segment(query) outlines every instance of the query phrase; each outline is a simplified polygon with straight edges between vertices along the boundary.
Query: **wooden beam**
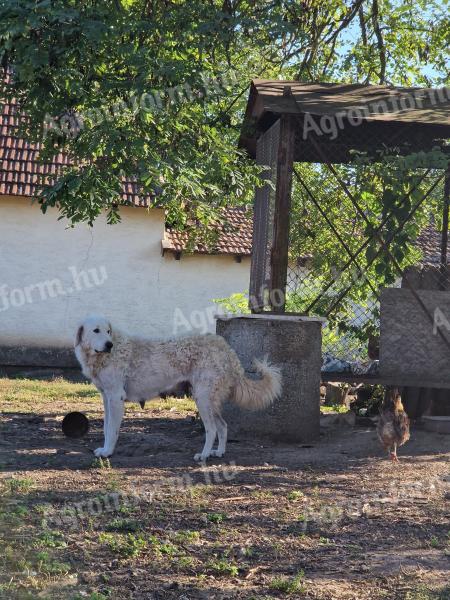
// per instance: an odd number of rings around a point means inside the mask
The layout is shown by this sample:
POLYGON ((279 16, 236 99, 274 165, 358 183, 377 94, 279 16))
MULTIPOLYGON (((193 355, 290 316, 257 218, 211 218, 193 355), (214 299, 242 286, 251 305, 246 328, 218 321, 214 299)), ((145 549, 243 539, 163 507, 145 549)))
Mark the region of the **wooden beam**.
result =
POLYGON ((292 180, 295 143, 295 132, 296 118, 292 115, 281 115, 280 132, 277 166, 277 175, 274 210, 274 233, 271 260, 271 304, 274 311, 278 313, 285 313, 285 302, 287 278, 290 218, 292 180))
POLYGON ((449 216, 450 194, 450 163, 445 174, 443 208, 442 230, 441 243, 440 270, 441 274, 440 281, 440 289, 445 290, 447 286, 446 278, 447 272, 447 256, 448 238, 449 216))

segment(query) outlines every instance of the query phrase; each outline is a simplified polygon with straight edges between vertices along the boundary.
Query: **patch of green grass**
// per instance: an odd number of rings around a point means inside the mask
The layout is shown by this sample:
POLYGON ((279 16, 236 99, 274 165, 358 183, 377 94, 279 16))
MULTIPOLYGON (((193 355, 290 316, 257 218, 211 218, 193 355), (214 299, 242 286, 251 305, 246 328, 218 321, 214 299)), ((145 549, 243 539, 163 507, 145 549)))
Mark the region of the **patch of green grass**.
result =
POLYGON ((128 532, 135 533, 141 529, 141 523, 135 519, 117 518, 112 521, 105 527, 106 531, 128 532))
POLYGON ((242 555, 247 558, 251 558, 255 553, 255 548, 251 546, 247 546, 242 548, 242 555))
POLYGON ((176 567, 177 566, 182 569, 193 569, 195 566, 195 561, 193 557, 187 555, 183 555, 179 557, 177 557, 176 567))
POLYGON ((66 547, 67 543, 65 542, 64 537, 60 532, 56 531, 49 530, 45 530, 37 536, 33 545, 38 548, 59 548, 66 547))
POLYGON ((225 513, 221 513, 217 512, 218 513, 209 513, 205 516, 209 522, 219 524, 223 522, 223 521, 227 519, 227 515, 225 513))
POLYGON ((4 480, 4 484, 6 488, 6 492, 12 494, 20 494, 25 493, 31 490, 34 484, 33 479, 28 477, 24 478, 13 478, 15 477, 4 480))
POLYGON ((4 528, 11 527, 17 527, 23 524, 25 519, 29 516, 29 509, 25 506, 21 504, 11 504, 3 506, 0 510, 0 527, 4 528))
POLYGON ((220 558, 215 558, 211 560, 207 563, 207 569, 213 572, 218 575, 225 576, 229 576, 234 577, 238 575, 239 569, 237 565, 231 561, 226 557, 222 557, 220 558))
POLYGON ((430 539, 429 543, 432 548, 439 548, 443 545, 439 539, 435 536, 434 536, 430 539))
POLYGON ((319 540, 319 545, 330 545, 334 543, 333 541, 328 538, 324 537, 320 537, 319 540))
POLYGON ((433 590, 428 587, 424 585, 419 585, 416 589, 412 591, 408 591, 405 597, 405 600, 450 600, 450 586, 446 586, 445 588, 437 589, 433 590))
POLYGON ((322 405, 320 408, 321 412, 326 414, 329 413, 345 413, 349 412, 349 409, 344 405, 340 405, 337 404, 329 406, 327 405, 322 405))
POLYGON ((40 573, 48 575, 61 575, 69 573, 71 568, 69 564, 65 563, 55 560, 50 556, 48 552, 42 551, 36 555, 37 564, 37 568, 40 573))
POLYGON ((191 486, 189 489, 189 493, 191 497, 192 498, 199 499, 207 497, 207 496, 213 491, 214 487, 213 485, 205 484, 196 484, 198 485, 191 486))
POLYGON ((29 515, 29 510, 27 506, 18 504, 13 507, 11 507, 10 512, 12 514, 18 517, 25 517, 29 515))
POLYGON ((304 584, 304 571, 299 571, 296 576, 292 578, 284 577, 278 577, 271 580, 269 587, 272 589, 282 593, 288 595, 296 593, 306 593, 306 588, 304 584))
POLYGON ((0 396, 2 400, 2 407, 5 413, 27 413, 31 411, 36 414, 47 412, 50 404, 53 410, 65 410, 70 406, 76 405, 78 410, 87 407, 92 409, 92 399, 99 399, 98 407, 101 408, 100 396, 95 387, 86 383, 73 383, 61 378, 57 378, 50 380, 29 379, 19 377, 15 378, 0 378, 0 396))
POLYGON ((199 541, 200 537, 200 533, 198 531, 186 530, 181 530, 174 533, 173 536, 174 541, 178 543, 191 543, 199 541))
POLYGON ((101 533, 99 537, 100 543, 104 544, 114 553, 124 558, 137 557, 147 548, 148 544, 146 539, 141 535, 136 535, 129 533, 125 535, 121 534, 101 533))
POLYGON ((251 492, 251 496, 256 499, 259 500, 268 500, 274 498, 274 496, 273 492, 264 490, 255 490, 251 492))
POLYGON ((290 501, 296 501, 304 498, 304 493, 299 490, 292 490, 292 491, 288 493, 287 498, 290 501))
POLYGON ((118 510, 118 513, 122 515, 131 515, 139 511, 139 507, 128 503, 124 503, 122 504, 121 504, 118 510))
MULTIPOLYGON (((173 408, 180 412, 196 412, 196 407, 195 403, 191 398, 187 397, 181 398, 168 397, 163 399, 159 398, 151 403, 151 407, 156 410, 167 411, 173 408)), ((142 410, 138 405, 134 405, 137 410, 142 410)))
MULTIPOLYGON (((105 487, 106 491, 111 492, 119 492, 121 489, 121 479, 118 473, 112 469, 105 472, 105 487)), ((109 463, 109 459, 103 459, 104 461, 108 460, 109 463)), ((111 467, 110 462, 109 465, 111 467)))
POLYGON ((111 464, 109 458, 95 457, 92 461, 90 468, 95 469, 112 469, 111 464))
POLYGON ((175 557, 180 551, 176 545, 168 541, 164 541, 154 535, 149 537, 152 547, 156 554, 161 555, 165 555, 169 557, 175 557))
POLYGON ((98 592, 94 592, 87 596, 83 596, 79 594, 78 594, 71 599, 72 600, 107 600, 111 596, 108 594, 98 592))

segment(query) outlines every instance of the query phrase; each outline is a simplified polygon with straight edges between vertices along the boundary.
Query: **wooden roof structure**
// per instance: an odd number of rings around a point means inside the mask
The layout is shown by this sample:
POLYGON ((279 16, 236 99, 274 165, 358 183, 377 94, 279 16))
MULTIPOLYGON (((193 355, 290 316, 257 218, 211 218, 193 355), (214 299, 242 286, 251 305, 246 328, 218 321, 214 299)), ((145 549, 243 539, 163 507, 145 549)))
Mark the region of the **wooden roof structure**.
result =
POLYGON ((430 149, 437 145, 442 145, 442 140, 450 139, 450 88, 431 89, 423 88, 406 88, 372 85, 333 83, 310 84, 293 81, 279 81, 256 79, 251 82, 248 102, 240 138, 240 146, 247 149, 251 157, 256 157, 256 140, 282 115, 294 115, 297 120, 294 160, 298 162, 324 162, 314 143, 327 148, 327 156, 334 162, 348 162, 352 150, 374 153, 386 147, 398 146, 405 153, 430 149))

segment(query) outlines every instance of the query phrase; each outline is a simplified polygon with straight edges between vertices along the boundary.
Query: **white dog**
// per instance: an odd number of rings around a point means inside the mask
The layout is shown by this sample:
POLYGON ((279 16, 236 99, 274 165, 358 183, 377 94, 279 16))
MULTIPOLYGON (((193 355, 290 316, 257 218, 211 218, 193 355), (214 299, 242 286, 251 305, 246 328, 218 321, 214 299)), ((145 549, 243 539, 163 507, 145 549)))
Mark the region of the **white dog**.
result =
POLYGON ((222 457, 225 453, 227 437, 227 425, 221 415, 221 404, 228 399, 247 409, 260 409, 268 406, 281 393, 281 378, 279 369, 265 362, 255 361, 255 367, 262 377, 257 380, 247 378, 236 354, 222 337, 210 334, 163 341, 157 341, 129 336, 112 329, 111 324, 103 317, 90 316, 78 328, 75 343, 75 352, 85 376, 89 378, 102 394, 104 405, 104 446, 95 450, 96 457, 106 457, 113 454, 124 412, 124 401, 140 402, 151 399, 180 382, 189 381, 192 387, 193 395, 205 428, 206 439, 202 452, 195 455, 193 459, 203 461, 212 456, 222 457), (212 450, 217 435, 218 447, 212 450))

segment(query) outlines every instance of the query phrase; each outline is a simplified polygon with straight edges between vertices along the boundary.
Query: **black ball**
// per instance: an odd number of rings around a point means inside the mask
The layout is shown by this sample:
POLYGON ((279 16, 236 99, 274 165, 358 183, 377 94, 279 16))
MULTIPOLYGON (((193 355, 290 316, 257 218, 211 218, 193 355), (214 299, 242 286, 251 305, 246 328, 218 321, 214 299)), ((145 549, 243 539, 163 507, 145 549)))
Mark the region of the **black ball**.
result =
POLYGON ((89 428, 89 421, 87 417, 82 413, 78 412, 72 412, 67 414, 64 418, 62 422, 62 430, 65 436, 72 438, 81 438, 88 432, 89 428))

